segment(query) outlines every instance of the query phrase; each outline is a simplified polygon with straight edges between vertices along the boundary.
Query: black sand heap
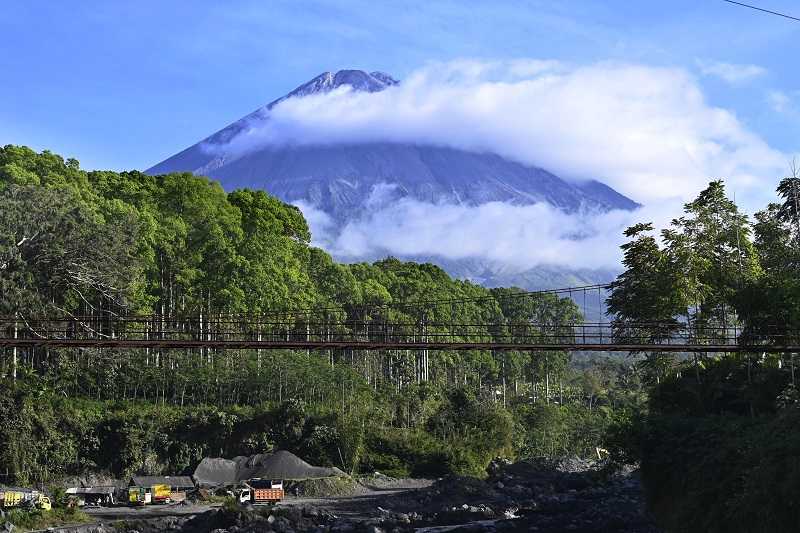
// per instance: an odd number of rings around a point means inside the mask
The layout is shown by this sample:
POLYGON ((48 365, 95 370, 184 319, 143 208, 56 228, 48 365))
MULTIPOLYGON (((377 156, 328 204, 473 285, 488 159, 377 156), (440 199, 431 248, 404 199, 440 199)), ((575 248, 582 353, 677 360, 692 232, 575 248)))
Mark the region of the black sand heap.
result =
POLYGON ((271 454, 258 454, 251 456, 238 456, 233 459, 215 458, 204 458, 197 467, 194 473, 194 479, 199 486, 209 486, 232 485, 255 478, 294 480, 314 479, 345 475, 339 468, 314 467, 290 452, 282 450, 271 454))

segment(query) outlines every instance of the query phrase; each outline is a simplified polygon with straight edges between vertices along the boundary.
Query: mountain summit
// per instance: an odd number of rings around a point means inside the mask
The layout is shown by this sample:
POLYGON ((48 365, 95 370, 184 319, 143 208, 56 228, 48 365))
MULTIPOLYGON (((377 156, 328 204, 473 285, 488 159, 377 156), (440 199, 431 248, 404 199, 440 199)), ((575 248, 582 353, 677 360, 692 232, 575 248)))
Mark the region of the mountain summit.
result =
POLYGON ((221 159, 210 154, 203 146, 215 146, 224 145, 255 122, 265 119, 272 108, 284 100, 291 98, 299 98, 315 94, 325 93, 343 86, 350 86, 354 91, 377 92, 400 83, 386 73, 376 71, 369 73, 359 70, 341 70, 336 72, 326 71, 281 97, 272 101, 183 151, 150 168, 146 172, 154 175, 178 171, 190 171, 215 177, 208 167, 221 166, 221 159))
POLYGON ((325 72, 297 88, 283 98, 276 101, 269 105, 270 107, 285 98, 306 96, 312 94, 326 92, 342 86, 350 86, 354 91, 377 92, 398 84, 399 82, 386 73, 376 72, 367 73, 360 70, 341 70, 334 73, 330 72, 325 72))

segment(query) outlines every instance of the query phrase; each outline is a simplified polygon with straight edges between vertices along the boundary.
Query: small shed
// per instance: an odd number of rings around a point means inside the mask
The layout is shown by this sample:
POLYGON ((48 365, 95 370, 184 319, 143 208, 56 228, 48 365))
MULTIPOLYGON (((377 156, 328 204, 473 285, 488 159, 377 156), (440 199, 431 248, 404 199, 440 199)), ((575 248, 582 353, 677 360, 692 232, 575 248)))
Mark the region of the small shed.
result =
POLYGON ((75 487, 69 488, 65 491, 67 495, 72 495, 78 498, 82 505, 86 504, 107 505, 113 505, 115 501, 116 486, 98 486, 96 487, 75 487))

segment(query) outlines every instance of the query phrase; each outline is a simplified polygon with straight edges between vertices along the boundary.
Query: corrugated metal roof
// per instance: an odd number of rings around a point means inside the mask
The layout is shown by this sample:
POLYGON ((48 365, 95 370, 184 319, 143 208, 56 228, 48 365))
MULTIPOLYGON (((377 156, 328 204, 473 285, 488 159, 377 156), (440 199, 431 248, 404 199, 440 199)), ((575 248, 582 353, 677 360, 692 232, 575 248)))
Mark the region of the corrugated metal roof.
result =
POLYGON ((37 492, 36 489, 21 487, 0 486, 0 491, 5 492, 10 492, 8 491, 17 492, 23 492, 28 493, 37 492))
POLYGON ((76 487, 68 488, 65 492, 68 494, 114 494, 116 488, 112 486, 101 486, 99 487, 76 487))
POLYGON ((161 484, 179 488, 194 488, 194 482, 190 476, 132 476, 130 485, 142 487, 146 487, 161 484))

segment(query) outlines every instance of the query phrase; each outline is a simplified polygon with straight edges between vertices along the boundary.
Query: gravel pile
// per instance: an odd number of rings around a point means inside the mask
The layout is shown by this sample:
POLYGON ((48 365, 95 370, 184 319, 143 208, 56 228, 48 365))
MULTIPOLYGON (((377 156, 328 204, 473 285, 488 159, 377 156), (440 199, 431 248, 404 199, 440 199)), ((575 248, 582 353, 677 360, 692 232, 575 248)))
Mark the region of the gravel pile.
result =
POLYGON ((193 473, 193 477, 197 485, 201 487, 209 487, 231 485, 237 484, 238 478, 238 464, 232 460, 221 458, 207 458, 202 460, 193 473))
POLYGON ((359 483, 368 489, 376 491, 395 490, 405 490, 426 488, 433 484, 434 480, 419 478, 396 478, 385 475, 379 472, 375 472, 368 475, 363 475, 356 478, 359 483))
POLYGON ((297 497, 328 498, 332 498, 354 496, 366 494, 371 490, 349 476, 337 476, 318 479, 314 479, 294 481, 289 481, 284 484, 286 494, 297 497))
POLYGON ((290 452, 282 450, 271 454, 258 454, 251 456, 238 456, 233 459, 215 458, 204 458, 195 470, 194 477, 199 486, 208 486, 232 485, 254 478, 293 480, 316 479, 345 475, 339 468, 330 468, 313 466, 290 452))

